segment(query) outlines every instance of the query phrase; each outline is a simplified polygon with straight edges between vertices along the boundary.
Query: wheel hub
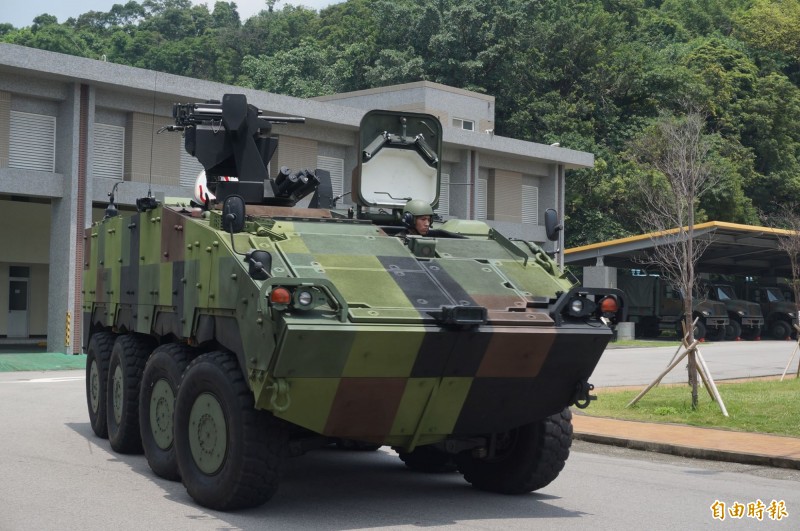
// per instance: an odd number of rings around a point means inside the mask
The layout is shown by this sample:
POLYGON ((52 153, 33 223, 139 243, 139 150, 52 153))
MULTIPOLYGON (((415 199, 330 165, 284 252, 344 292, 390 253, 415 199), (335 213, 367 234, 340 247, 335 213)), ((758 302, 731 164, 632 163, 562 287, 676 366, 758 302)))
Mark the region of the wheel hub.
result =
POLYGON ((117 424, 120 424, 122 420, 123 396, 123 379, 122 368, 118 365, 117 365, 114 372, 112 383, 112 402, 114 417, 117 424))
POLYGON ((191 453, 195 463, 202 472, 210 475, 219 471, 225 461, 227 446, 227 426, 222 408, 217 398, 212 393, 204 393, 199 395, 192 406, 189 421, 189 438, 191 453))
POLYGON ((173 427, 175 397, 171 387, 165 379, 159 379, 154 385, 150 400, 150 424, 153 438, 158 447, 163 450, 169 449, 172 445, 174 436, 173 427))
POLYGON ((100 381, 99 372, 96 360, 93 360, 90 366, 89 386, 90 402, 92 410, 96 415, 98 411, 100 402, 100 381))

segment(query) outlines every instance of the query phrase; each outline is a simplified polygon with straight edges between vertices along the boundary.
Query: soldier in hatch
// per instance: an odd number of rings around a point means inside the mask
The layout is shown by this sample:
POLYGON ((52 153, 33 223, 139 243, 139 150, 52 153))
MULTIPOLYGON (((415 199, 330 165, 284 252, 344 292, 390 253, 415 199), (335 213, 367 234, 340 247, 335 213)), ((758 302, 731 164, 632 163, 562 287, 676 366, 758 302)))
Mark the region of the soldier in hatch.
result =
POLYGON ((425 236, 429 233, 433 217, 433 210, 431 205, 422 200, 414 199, 407 202, 403 210, 402 221, 407 230, 401 232, 397 236, 405 237, 409 235, 414 235, 425 236))

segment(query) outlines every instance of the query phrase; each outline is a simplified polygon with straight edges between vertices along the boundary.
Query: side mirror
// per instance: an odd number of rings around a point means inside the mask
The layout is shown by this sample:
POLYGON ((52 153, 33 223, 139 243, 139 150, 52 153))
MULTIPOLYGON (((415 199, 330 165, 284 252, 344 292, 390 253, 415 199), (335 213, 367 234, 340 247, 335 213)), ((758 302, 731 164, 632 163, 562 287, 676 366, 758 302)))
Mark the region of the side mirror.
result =
POLYGON ((245 222, 245 199, 238 195, 229 195, 224 199, 222 210, 222 228, 227 232, 238 233, 244 230, 245 222))
POLYGON ((267 280, 271 274, 272 257, 269 252, 262 250, 252 250, 245 256, 249 264, 249 276, 255 280, 267 280))
POLYGON ((563 227, 559 224, 557 211, 549 207, 545 212, 545 229, 548 240, 553 241, 558 240, 559 234, 563 227))

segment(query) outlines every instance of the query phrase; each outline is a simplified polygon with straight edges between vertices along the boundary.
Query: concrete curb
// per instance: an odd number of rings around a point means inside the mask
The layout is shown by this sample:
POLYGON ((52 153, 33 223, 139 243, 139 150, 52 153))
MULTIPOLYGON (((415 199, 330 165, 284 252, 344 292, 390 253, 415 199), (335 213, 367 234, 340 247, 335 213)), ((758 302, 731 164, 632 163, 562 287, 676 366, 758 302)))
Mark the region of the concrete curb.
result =
POLYGON ((593 443, 610 445, 638 450, 649 451, 685 457, 738 463, 761 466, 767 466, 800 470, 800 461, 795 459, 777 456, 739 452, 715 449, 684 446, 675 444, 646 441, 589 433, 573 432, 573 439, 593 443))

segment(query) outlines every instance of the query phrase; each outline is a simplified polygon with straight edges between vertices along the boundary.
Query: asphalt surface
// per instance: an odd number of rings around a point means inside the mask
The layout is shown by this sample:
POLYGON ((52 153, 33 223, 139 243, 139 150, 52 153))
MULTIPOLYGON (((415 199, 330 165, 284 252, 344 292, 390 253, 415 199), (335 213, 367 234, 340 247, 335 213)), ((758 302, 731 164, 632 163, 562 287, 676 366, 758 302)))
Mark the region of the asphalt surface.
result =
MULTIPOLYGON (((573 418, 574 438, 582 441, 671 454, 679 456, 735 462, 746 464, 800 469, 800 439, 796 438, 667 424, 657 424, 592 417, 577 411, 573 418)), ((794 341, 754 341, 750 342, 722 342, 703 344, 699 348, 714 381, 782 375, 797 345, 794 341)), ((617 348, 612 345, 603 355, 590 381, 597 387, 644 386, 656 380, 680 351, 676 346, 617 348)), ((49 364, 59 370, 86 357, 52 354, 12 354, 5 365, 0 354, 0 370, 41 370, 49 364)), ((661 383, 680 383, 686 381, 685 363, 681 362, 661 379, 661 383)), ((800 353, 795 353, 788 375, 793 377, 800 362, 800 353)))

